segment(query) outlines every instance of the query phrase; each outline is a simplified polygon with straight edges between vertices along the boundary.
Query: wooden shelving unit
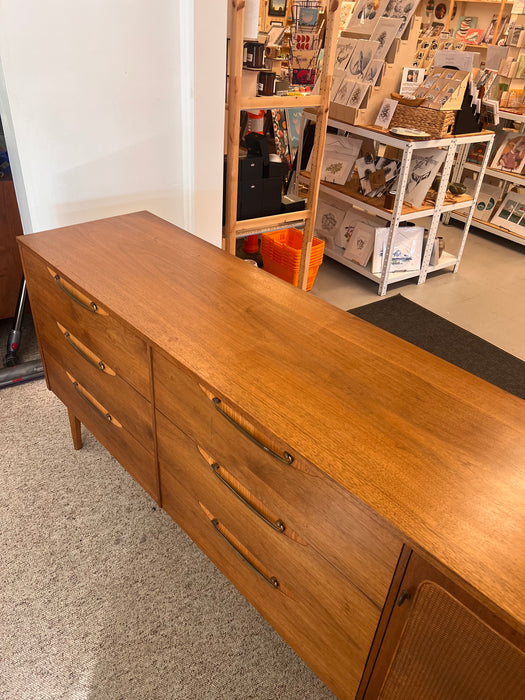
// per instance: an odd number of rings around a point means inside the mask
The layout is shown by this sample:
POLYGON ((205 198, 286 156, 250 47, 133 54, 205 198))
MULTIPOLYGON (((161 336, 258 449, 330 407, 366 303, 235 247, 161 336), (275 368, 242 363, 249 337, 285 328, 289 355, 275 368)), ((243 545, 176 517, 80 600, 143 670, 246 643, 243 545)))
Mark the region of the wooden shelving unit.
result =
POLYGON ((326 134, 330 93, 333 75, 333 68, 339 24, 340 3, 334 0, 328 0, 326 10, 326 23, 323 64, 319 94, 260 97, 242 95, 244 0, 232 0, 229 54, 229 73, 227 103, 227 129, 226 140, 227 164, 225 207, 225 223, 223 231, 223 248, 235 255, 237 237, 297 222, 304 223, 302 251, 298 286, 304 290, 306 286, 320 182, 320 174, 326 134), (237 198, 238 166, 240 146, 240 113, 244 110, 281 108, 285 107, 307 107, 315 109, 319 120, 314 139, 312 163, 312 185, 309 192, 306 209, 303 211, 237 221, 237 198))

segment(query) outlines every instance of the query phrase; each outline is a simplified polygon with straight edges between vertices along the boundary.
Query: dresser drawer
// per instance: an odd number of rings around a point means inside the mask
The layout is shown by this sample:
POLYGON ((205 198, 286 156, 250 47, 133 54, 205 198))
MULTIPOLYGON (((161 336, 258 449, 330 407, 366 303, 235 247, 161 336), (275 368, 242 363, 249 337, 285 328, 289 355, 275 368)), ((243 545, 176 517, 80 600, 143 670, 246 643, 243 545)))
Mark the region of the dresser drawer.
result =
POLYGON ((153 451, 145 449, 126 429, 118 418, 117 414, 113 415, 101 398, 82 385, 72 373, 62 367, 49 351, 44 348, 44 353, 49 387, 58 397, 117 460, 155 500, 159 501, 158 473, 153 451))
POLYGON ((289 445, 281 444, 272 436, 229 409, 224 399, 214 403, 212 398, 220 398, 204 389, 195 378, 158 354, 154 353, 154 380, 156 407, 187 434, 263 502, 275 504, 277 510, 286 511, 290 527, 313 546, 347 577, 379 607, 383 605, 401 549, 401 541, 385 526, 361 506, 346 492, 310 463, 295 453, 289 445), (227 412, 242 425, 246 433, 238 429, 217 408, 227 412), (275 456, 254 443, 250 436, 254 436, 279 456, 275 456), (290 463, 286 462, 286 454, 290 454, 294 460, 290 463))
MULTIPOLYGON (((222 506, 204 487, 201 500, 187 489, 188 481, 184 476, 184 485, 175 477, 173 465, 168 466, 161 458, 160 466, 163 506, 170 515, 322 680, 341 698, 354 698, 365 666, 368 650, 364 638, 365 634, 358 626, 370 610, 371 602, 348 584, 345 608, 353 607, 356 619, 353 626, 343 628, 341 620, 347 621, 350 617, 343 608, 336 619, 319 603, 304 595, 302 588, 297 583, 300 577, 309 575, 309 570, 294 570, 300 557, 291 553, 292 547, 306 547, 276 533, 270 533, 265 544, 253 523, 256 516, 237 519, 237 507, 233 500, 227 498, 222 506), (285 558, 288 553, 292 558, 286 565, 285 558), (231 505, 233 512, 228 514, 231 505)), ((334 593, 334 604, 345 597, 340 582, 344 578, 325 563, 325 587, 334 593)), ((371 617, 367 622, 366 634, 371 640, 374 632, 371 617)), ((174 458, 185 460, 190 456, 183 451, 174 458)), ((317 590, 319 599, 326 598, 327 591, 317 590)), ((380 615, 373 605, 373 619, 377 619, 380 615)), ((311 575, 314 580, 317 574, 315 565, 311 575)), ((307 566, 308 554, 305 559, 303 565, 307 566)))
POLYGON ((40 310, 38 314, 39 338, 46 352, 50 352, 63 368, 67 369, 73 377, 104 405, 110 414, 114 415, 127 431, 150 452, 154 450, 153 428, 152 423, 153 419, 151 403, 147 400, 119 376, 105 359, 95 353, 63 325, 40 310))
POLYGON ((287 511, 278 509, 273 502, 263 502, 254 495, 223 466, 218 463, 169 421, 158 412, 157 425, 159 464, 187 489, 194 498, 205 505, 226 528, 250 543, 250 550, 259 561, 263 561, 288 588, 288 595, 328 614, 346 631, 359 653, 354 653, 359 663, 364 663, 380 616, 380 610, 300 536, 288 526, 287 511))
POLYGON ((144 396, 150 399, 149 374, 149 366, 146 343, 98 302, 88 296, 81 290, 64 278, 55 270, 30 253, 24 252, 24 267, 31 304, 36 317, 40 316, 40 311, 46 311, 106 362, 125 380, 144 396))

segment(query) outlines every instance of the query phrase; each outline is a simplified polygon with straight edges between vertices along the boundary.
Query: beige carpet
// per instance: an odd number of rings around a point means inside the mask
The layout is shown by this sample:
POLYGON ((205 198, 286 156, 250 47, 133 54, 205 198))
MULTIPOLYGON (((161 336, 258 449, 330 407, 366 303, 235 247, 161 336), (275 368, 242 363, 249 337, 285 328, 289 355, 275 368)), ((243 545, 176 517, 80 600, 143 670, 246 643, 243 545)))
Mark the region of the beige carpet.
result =
POLYGON ((302 700, 334 697, 167 515, 149 497, 84 429, 84 448, 76 453, 71 446, 66 410, 40 380, 0 391, 0 699, 5 700, 74 700, 256 699, 302 700))

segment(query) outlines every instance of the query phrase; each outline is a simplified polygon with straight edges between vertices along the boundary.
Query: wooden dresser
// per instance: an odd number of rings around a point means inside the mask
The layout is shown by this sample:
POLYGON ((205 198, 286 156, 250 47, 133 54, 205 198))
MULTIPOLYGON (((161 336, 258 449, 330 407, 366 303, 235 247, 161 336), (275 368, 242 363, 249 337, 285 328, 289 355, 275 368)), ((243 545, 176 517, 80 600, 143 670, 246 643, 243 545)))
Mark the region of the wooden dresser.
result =
POLYGON ((22 237, 20 247, 48 385, 68 407, 74 446, 80 448, 82 422, 188 534, 337 696, 411 700, 525 697, 525 404, 519 399, 277 279, 146 212, 141 212, 22 237))

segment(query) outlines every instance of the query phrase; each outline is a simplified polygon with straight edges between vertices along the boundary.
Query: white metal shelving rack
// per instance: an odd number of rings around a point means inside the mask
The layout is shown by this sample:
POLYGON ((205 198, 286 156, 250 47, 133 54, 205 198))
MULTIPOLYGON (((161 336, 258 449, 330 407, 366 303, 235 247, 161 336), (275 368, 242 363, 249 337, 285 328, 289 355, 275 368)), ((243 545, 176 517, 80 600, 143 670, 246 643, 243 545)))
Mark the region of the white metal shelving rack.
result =
MULTIPOLYGON (((455 203, 445 204, 445 197, 454 160, 458 147, 465 147, 474 142, 486 142, 488 146, 481 168, 482 175, 486 167, 494 134, 488 131, 478 133, 415 141, 392 135, 387 131, 374 127, 365 127, 348 124, 329 119, 328 125, 363 138, 371 139, 384 145, 395 147, 403 152, 395 199, 392 212, 383 208, 381 200, 375 205, 374 200, 358 197, 347 188, 322 182, 320 190, 370 213, 390 221, 390 226, 385 257, 381 273, 372 273, 370 263, 365 267, 357 264, 344 257, 344 249, 335 250, 325 248, 325 255, 378 283, 378 295, 385 296, 389 284, 417 277, 419 284, 425 283, 428 273, 453 266, 453 272, 457 272, 472 219, 482 179, 480 177, 473 197, 461 196, 455 203), (441 174, 441 181, 434 203, 425 203, 420 209, 404 206, 404 195, 410 170, 410 165, 414 151, 428 148, 443 148, 447 151, 441 174), (431 220, 420 271, 397 272, 390 271, 393 249, 394 233, 400 223, 430 216, 431 220), (430 265, 430 259, 438 227, 442 214, 455 212, 460 209, 467 209, 463 234, 457 253, 443 252, 437 265, 430 265)), ((306 120, 315 120, 315 114, 304 114, 303 128, 306 120)), ((299 181, 308 182, 308 176, 302 172, 299 181)), ((298 153, 298 163, 301 163, 301 153, 298 153)))
MULTIPOLYGON (((477 173, 477 180, 480 184, 485 175, 498 179, 503 183, 502 191, 502 195, 504 195, 509 183, 525 188, 525 175, 506 172, 496 169, 487 166, 483 171, 482 166, 467 162, 468 145, 465 145, 458 153, 457 161, 453 171, 453 176, 454 180, 461 180, 463 175, 463 171, 466 170, 477 173)), ((472 217, 472 226, 507 239, 525 246, 525 237, 487 221, 480 220, 472 217)), ((517 114, 500 110, 499 115, 501 119, 517 122, 521 124, 521 131, 525 131, 525 115, 517 114)), ((467 217, 462 213, 457 211, 450 214, 450 217, 459 221, 464 221, 467 217)), ((486 150, 490 155, 490 147, 486 150)))

